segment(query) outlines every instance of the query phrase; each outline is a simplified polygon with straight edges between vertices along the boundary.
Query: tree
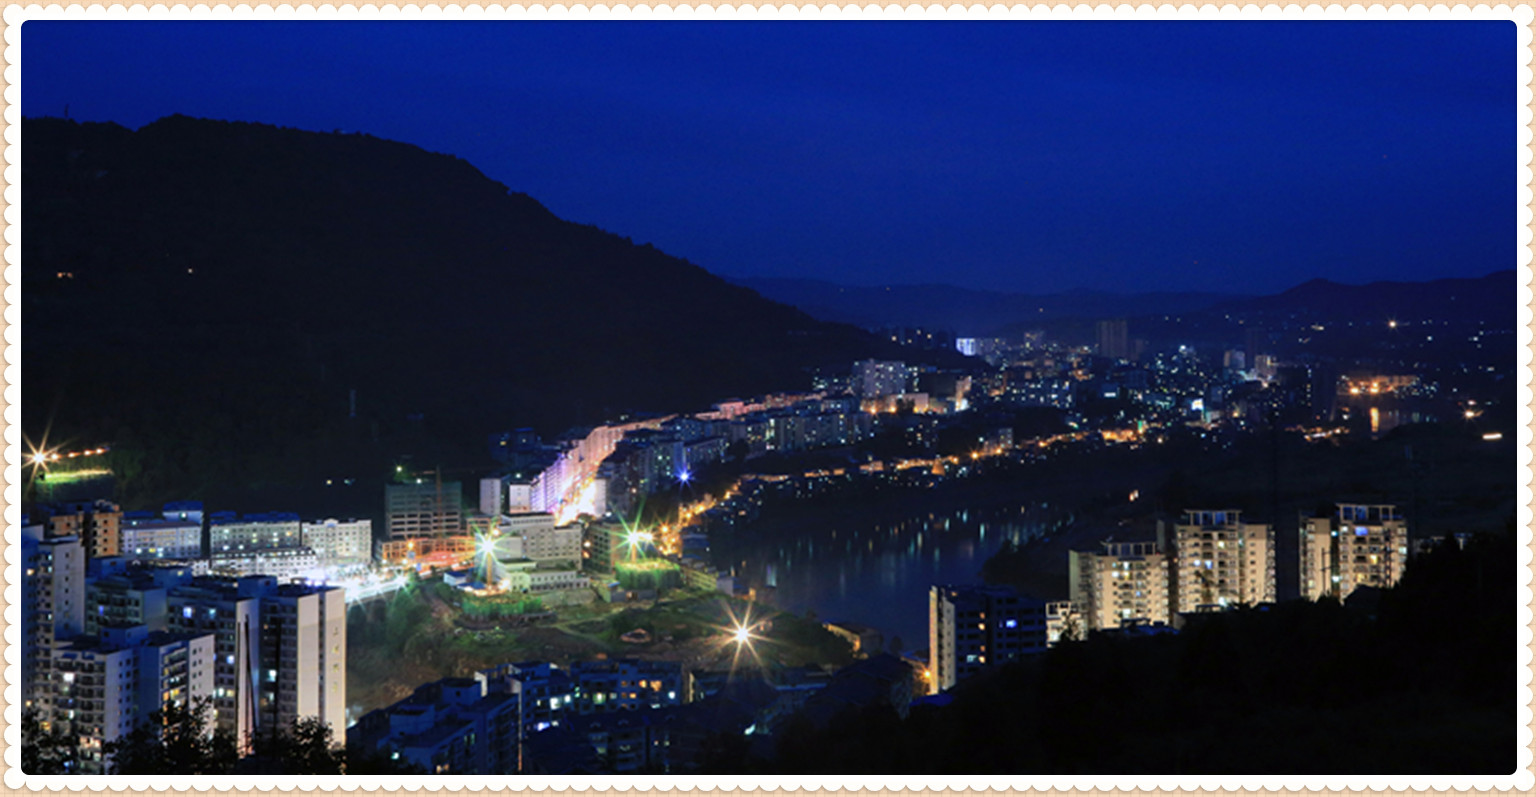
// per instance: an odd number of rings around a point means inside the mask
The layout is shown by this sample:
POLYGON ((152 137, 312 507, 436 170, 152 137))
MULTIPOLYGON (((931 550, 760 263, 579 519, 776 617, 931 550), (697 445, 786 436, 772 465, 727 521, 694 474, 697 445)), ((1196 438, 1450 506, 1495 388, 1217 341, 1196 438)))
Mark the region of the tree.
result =
POLYGON ((78 771, 79 750, 77 737, 63 731, 56 724, 46 729, 35 711, 30 709, 23 712, 21 727, 21 769, 23 773, 41 775, 70 774, 78 771))
POLYGON ((254 745, 254 754, 241 762, 240 772, 253 774, 314 775, 338 775, 347 773, 347 755, 335 744, 332 727, 318 717, 306 717, 292 721, 290 725, 259 738, 254 745))
POLYGON ((234 734, 224 730, 208 731, 212 724, 210 716, 212 705, 210 698, 201 698, 190 703, 168 703, 161 709, 153 713, 130 733, 103 745, 103 754, 111 763, 112 774, 128 775, 143 774, 225 774, 232 770, 237 754, 234 734))

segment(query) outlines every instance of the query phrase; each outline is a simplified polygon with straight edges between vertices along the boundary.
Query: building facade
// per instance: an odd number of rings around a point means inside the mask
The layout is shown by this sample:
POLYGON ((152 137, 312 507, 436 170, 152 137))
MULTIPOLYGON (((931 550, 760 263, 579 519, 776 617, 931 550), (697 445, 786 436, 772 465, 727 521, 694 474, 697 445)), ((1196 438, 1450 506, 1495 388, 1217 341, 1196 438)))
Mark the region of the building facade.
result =
POLYGON ((1126 625, 1170 623, 1171 594, 1169 588, 1169 561, 1156 542, 1106 542, 1101 543, 1100 551, 1069 551, 1069 579, 1071 600, 1087 631, 1118 628, 1126 625))
POLYGON ((1004 587, 935 585, 930 589, 930 691, 934 694, 947 690, 960 680, 993 665, 1045 650, 1048 644, 1047 604, 1018 594, 1004 587))
POLYGON ((1317 600, 1327 595, 1341 601, 1359 586, 1387 588, 1401 580, 1409 557, 1407 526, 1396 505, 1341 504, 1329 515, 1301 516, 1299 557, 1301 594, 1306 599, 1317 600))
POLYGON ((433 482, 386 485, 386 533, 390 540, 398 540, 425 537, 457 536, 464 532, 464 518, 462 504, 462 486, 460 482, 433 482))
POLYGON ((354 567, 365 566, 371 562, 373 553, 373 537, 371 519, 353 519, 342 521, 333 518, 303 523, 301 529, 302 546, 313 549, 321 567, 354 567))
MULTIPOLYGON (((1179 613, 1219 610, 1238 605, 1254 606, 1275 601, 1275 551, 1273 527, 1266 524, 1243 523, 1240 510, 1187 510, 1173 528, 1175 610, 1179 613)), ((1165 526, 1160 526, 1160 537, 1166 537, 1165 526)))

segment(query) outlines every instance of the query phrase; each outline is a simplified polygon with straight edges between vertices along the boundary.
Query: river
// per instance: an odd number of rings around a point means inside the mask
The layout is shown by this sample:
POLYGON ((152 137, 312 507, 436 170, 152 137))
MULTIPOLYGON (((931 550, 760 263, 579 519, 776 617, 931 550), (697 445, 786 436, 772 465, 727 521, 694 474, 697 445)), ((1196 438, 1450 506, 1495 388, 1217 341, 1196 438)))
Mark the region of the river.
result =
POLYGON ((762 592, 777 607, 800 614, 813 609, 821 621, 847 621, 881 629, 888 644, 899 635, 903 648, 916 649, 927 645, 929 588, 936 584, 979 584, 982 565, 1006 541, 1022 544, 1039 537, 1048 537, 1067 521, 1046 502, 980 510, 960 509, 923 513, 892 522, 872 518, 867 522, 842 520, 836 526, 811 519, 787 528, 781 525, 771 534, 756 532, 751 524, 731 534, 714 535, 710 541, 715 565, 734 570, 739 581, 762 592))

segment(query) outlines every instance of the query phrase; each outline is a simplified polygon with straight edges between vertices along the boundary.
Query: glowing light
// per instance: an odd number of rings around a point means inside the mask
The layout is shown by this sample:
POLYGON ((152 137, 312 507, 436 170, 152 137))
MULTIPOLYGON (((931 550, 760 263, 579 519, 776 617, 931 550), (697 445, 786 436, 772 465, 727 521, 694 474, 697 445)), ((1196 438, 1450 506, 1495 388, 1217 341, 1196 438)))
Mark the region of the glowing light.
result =
POLYGON ((732 634, 733 640, 739 645, 748 644, 752 638, 751 630, 743 626, 738 626, 732 634))
POLYGON ((689 470, 684 469, 677 475, 680 482, 685 484, 691 482, 692 475, 689 470))

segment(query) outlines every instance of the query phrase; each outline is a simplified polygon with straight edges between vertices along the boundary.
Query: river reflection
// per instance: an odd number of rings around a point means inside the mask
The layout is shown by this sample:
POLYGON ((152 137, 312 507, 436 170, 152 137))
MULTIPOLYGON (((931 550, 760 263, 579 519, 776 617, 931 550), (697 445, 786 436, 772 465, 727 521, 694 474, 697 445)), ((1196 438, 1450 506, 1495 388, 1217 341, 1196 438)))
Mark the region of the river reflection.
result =
POLYGON ((882 630, 888 642, 895 634, 909 650, 926 646, 928 619, 928 589, 934 584, 979 583, 981 566, 1006 541, 1022 544, 1036 537, 1048 536, 1067 521, 1044 502, 980 511, 965 509, 924 514, 892 523, 871 522, 857 527, 820 525, 813 521, 770 538, 747 526, 732 533, 714 535, 710 544, 715 565, 735 572, 740 582, 767 593, 778 607, 798 614, 813 608, 821 620, 856 622, 882 630))

